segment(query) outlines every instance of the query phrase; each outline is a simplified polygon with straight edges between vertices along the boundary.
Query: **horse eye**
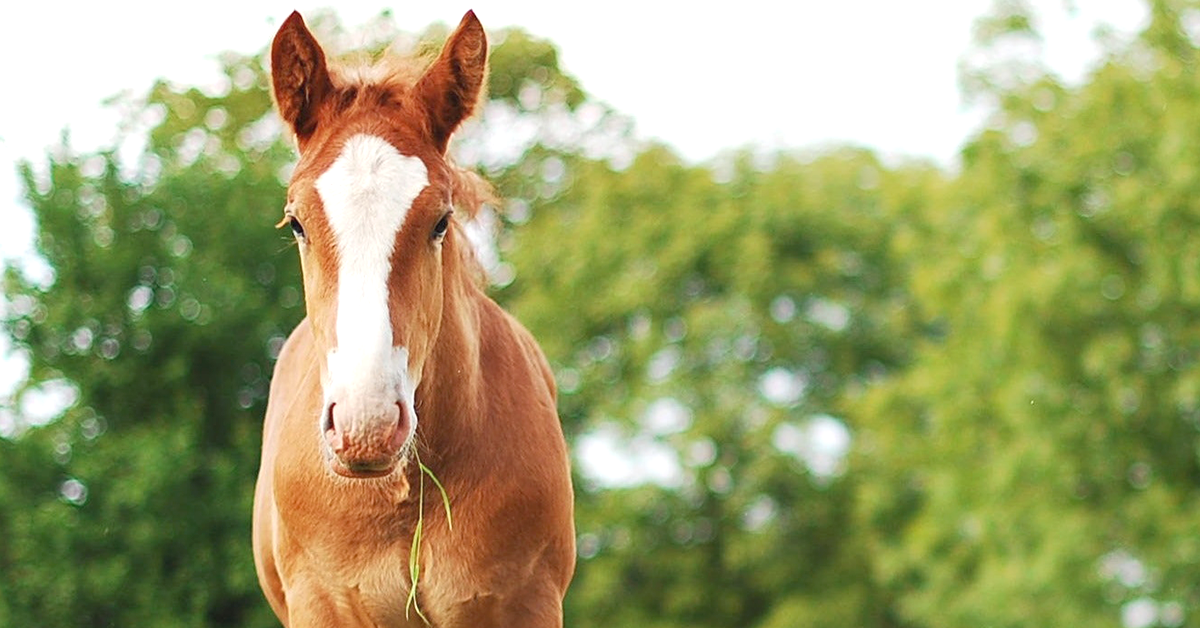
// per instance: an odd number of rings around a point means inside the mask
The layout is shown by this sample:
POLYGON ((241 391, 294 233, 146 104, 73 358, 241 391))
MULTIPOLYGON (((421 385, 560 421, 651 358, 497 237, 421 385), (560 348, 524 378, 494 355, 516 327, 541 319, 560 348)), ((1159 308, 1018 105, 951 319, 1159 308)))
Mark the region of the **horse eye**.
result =
POLYGON ((434 239, 439 239, 443 237, 448 229, 451 214, 448 211, 438 222, 434 227, 433 236, 434 239))
POLYGON ((300 222, 294 217, 290 217, 289 224, 294 234, 298 238, 303 238, 305 234, 304 230, 300 222))

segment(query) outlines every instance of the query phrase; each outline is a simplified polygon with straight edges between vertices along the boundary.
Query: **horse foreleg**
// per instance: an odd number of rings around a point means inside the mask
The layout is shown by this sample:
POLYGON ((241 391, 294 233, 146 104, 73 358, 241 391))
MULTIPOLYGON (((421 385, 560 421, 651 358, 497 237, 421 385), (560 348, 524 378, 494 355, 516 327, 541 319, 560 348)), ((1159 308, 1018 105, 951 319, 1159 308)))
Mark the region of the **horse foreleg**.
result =
POLYGON ((376 624, 348 591, 342 594, 333 593, 318 586, 292 586, 287 589, 287 628, 374 628, 376 624))
POLYGON ((518 600, 510 604, 504 604, 498 609, 497 620, 493 625, 498 628, 503 627, 520 626, 528 628, 563 628, 563 615, 561 594, 556 593, 518 600))
POLYGON ((464 627, 508 628, 518 626, 525 628, 563 628, 562 592, 556 589, 538 587, 535 591, 528 589, 502 596, 484 596, 476 599, 473 604, 464 605, 465 612, 451 625, 464 627))

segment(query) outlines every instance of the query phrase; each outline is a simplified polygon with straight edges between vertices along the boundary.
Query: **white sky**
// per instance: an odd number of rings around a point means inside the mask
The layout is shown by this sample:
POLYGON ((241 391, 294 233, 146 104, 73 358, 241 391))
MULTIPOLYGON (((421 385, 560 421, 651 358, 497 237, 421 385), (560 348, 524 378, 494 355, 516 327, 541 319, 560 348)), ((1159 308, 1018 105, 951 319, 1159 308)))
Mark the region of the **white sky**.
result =
MULTIPOLYGON (((835 2, 741 0, 716 10, 685 9, 683 3, 614 0, 581 10, 578 4, 535 0, 463 0, 457 4, 349 0, 335 3, 345 24, 360 24, 390 5, 400 26, 417 30, 436 20, 454 24, 466 8, 474 8, 488 29, 517 25, 552 41, 561 49, 563 65, 593 94, 634 117, 645 134, 667 140, 689 157, 704 158, 719 150, 749 143, 788 147, 842 139, 907 153, 950 155, 966 129, 959 115, 954 65, 969 40, 971 20, 983 11, 989 0, 842 0, 835 2)), ((182 84, 211 82, 216 70, 215 54, 225 50, 256 52, 268 43, 279 23, 295 7, 308 14, 323 3, 264 0, 215 0, 184 9, 175 3, 122 0, 104 3, 81 3, 69 9, 53 2, 20 2, 5 10, 0 39, 8 76, 23 97, 9 103, 0 134, 8 151, 23 155, 55 140, 65 124, 83 146, 109 142, 114 119, 97 120, 101 99, 127 89, 140 94, 159 76, 182 84)))
MULTIPOLYGON (((359 25, 390 6, 400 27, 415 31, 436 20, 454 24, 467 8, 474 8, 487 29, 518 25, 557 44, 564 67, 593 95, 634 118, 642 135, 667 141, 689 159, 704 160, 725 149, 754 144, 770 148, 801 147, 845 141, 875 147, 889 154, 927 155, 949 162, 975 121, 961 109, 955 68, 970 39, 972 21, 988 8, 990 0, 867 0, 811 1, 741 0, 697 10, 700 3, 613 0, 583 4, 544 0, 462 0, 457 3, 366 0, 338 0, 337 11, 347 26, 359 25)), ((117 115, 102 108, 103 99, 126 90, 139 96, 160 76, 181 84, 209 84, 217 77, 217 52, 257 52, 268 44, 278 25, 293 8, 309 13, 329 3, 287 0, 213 0, 197 4, 136 0, 86 3, 14 2, 0 12, 0 53, 7 82, 0 120, 0 171, 20 157, 40 159, 44 147, 57 141, 62 128, 70 128, 74 144, 85 150, 112 143, 117 115)), ((1087 36, 1097 19, 1131 30, 1144 18, 1139 0, 1078 0, 1075 19, 1064 18, 1069 0, 1043 0, 1050 39, 1047 56, 1067 73, 1077 73, 1095 55, 1087 36)), ((16 191, 4 186, 0 198, 6 205, 16 191)))

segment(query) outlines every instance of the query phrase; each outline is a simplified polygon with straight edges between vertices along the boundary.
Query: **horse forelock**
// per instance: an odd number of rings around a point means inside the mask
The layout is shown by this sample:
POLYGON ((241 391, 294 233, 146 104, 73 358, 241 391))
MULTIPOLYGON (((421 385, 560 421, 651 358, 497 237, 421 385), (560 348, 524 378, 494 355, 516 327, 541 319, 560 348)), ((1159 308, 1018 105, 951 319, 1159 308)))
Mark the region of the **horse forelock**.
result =
POLYGON ((340 91, 369 89, 378 93, 401 97, 410 91, 432 60, 426 57, 408 57, 389 52, 377 58, 372 58, 364 54, 347 55, 330 64, 330 77, 334 87, 340 91))

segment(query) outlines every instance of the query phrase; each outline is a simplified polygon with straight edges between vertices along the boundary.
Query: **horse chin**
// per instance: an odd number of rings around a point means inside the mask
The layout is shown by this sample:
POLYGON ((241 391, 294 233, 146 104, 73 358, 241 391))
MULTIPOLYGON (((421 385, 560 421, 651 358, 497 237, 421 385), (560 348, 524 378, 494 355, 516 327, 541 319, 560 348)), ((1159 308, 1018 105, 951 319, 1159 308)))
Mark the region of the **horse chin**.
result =
POLYGON ((412 441, 410 438, 396 454, 388 458, 347 464, 330 450, 326 450, 326 461, 330 470, 337 475, 350 479, 379 479, 394 475, 406 467, 412 450, 412 441))

